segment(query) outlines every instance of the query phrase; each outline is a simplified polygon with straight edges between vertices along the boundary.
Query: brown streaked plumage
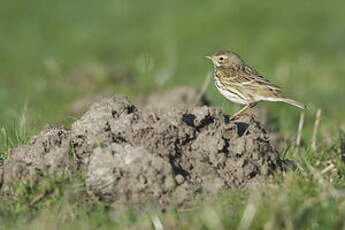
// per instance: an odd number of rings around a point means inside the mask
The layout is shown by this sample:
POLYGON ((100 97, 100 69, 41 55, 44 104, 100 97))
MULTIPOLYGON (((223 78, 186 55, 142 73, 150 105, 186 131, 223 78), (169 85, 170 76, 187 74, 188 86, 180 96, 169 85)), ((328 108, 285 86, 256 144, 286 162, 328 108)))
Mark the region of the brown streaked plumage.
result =
POLYGON ((280 87, 273 84, 244 62, 240 56, 234 52, 230 51, 219 51, 214 54, 206 57, 211 60, 214 66, 214 74, 215 84, 220 93, 229 100, 237 103, 247 105, 231 117, 235 119, 247 109, 256 105, 260 101, 281 101, 298 107, 302 109, 307 108, 304 104, 286 97, 282 95, 282 91, 280 87))

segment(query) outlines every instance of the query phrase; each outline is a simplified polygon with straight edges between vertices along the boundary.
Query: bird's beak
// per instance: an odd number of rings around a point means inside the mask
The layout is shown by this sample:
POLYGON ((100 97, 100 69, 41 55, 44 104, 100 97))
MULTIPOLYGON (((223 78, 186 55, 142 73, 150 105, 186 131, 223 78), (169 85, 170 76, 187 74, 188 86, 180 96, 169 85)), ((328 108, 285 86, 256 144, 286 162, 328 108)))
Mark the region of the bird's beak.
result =
POLYGON ((204 57, 210 60, 212 60, 212 57, 210 56, 206 56, 204 57))

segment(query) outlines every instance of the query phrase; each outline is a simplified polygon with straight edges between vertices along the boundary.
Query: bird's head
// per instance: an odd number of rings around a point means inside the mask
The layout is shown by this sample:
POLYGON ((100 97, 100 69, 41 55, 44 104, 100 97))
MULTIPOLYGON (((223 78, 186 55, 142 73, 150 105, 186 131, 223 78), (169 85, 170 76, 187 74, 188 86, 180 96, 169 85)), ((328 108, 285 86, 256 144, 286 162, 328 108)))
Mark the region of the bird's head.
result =
POLYGON ((244 64, 243 63, 243 61, 239 55, 234 52, 230 51, 219 51, 209 56, 206 56, 206 58, 211 60, 216 68, 220 67, 225 68, 229 68, 244 64))

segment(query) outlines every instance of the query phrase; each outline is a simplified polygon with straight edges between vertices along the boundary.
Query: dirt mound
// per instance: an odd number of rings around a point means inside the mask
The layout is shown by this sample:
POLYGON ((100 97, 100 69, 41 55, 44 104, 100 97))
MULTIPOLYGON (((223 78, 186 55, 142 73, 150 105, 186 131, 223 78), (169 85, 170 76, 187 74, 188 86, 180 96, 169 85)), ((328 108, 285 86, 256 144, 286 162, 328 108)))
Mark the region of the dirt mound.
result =
POLYGON ((2 191, 10 191, 12 185, 19 181, 26 183, 34 184, 38 181, 41 174, 49 174, 57 176, 63 176, 72 169, 73 165, 69 153, 69 141, 70 131, 63 128, 53 127, 47 126, 42 132, 35 136, 26 144, 9 151, 7 158, 2 166, 2 178, 1 176, 2 191))
POLYGON ((41 177, 36 175, 49 175, 70 176, 77 172, 83 175, 88 192, 107 202, 119 204, 123 203, 144 204, 148 199, 158 202, 162 208, 172 202, 183 205, 194 199, 199 193, 214 194, 224 189, 244 187, 270 176, 280 167, 279 155, 271 145, 268 136, 258 122, 251 117, 244 117, 241 121, 229 122, 227 118, 219 109, 205 106, 166 110, 158 113, 148 109, 139 109, 123 97, 114 96, 93 104, 87 112, 73 124, 70 130, 48 127, 26 144, 11 150, 3 166, 2 191, 9 191, 14 182, 20 180, 29 183, 37 183, 41 177))

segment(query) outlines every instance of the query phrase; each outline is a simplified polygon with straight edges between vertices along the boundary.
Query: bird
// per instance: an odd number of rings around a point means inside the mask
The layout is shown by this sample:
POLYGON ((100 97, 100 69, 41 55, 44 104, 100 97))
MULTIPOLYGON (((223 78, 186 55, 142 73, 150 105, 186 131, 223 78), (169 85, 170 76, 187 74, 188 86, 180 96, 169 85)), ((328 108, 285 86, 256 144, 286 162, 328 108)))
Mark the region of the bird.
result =
POLYGON ((220 50, 211 55, 205 57, 213 62, 214 70, 212 75, 214 79, 215 85, 219 92, 227 99, 231 101, 245 106, 228 118, 234 120, 238 119, 247 109, 252 108, 257 105, 257 103, 261 101, 282 102, 298 107, 301 109, 305 109, 306 105, 300 102, 284 96, 280 87, 272 83, 253 68, 246 64, 240 55, 232 51, 224 50, 220 50))

